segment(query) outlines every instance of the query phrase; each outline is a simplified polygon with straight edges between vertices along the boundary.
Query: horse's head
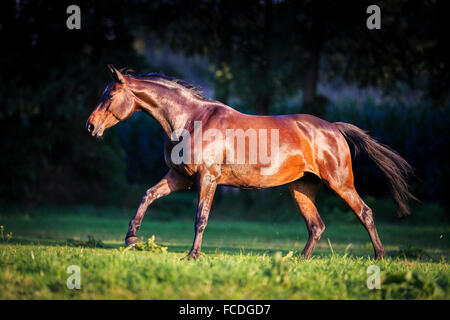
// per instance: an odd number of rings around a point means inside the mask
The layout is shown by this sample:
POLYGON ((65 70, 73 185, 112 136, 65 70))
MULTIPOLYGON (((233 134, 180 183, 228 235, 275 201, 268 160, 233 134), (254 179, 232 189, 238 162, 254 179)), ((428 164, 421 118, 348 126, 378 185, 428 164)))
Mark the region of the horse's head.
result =
POLYGON ((119 121, 124 120, 131 116, 135 110, 135 106, 134 97, 131 91, 127 85, 128 77, 125 76, 111 65, 108 65, 114 80, 106 87, 96 107, 87 120, 86 125, 87 130, 94 136, 101 137, 104 131, 118 123, 119 121))

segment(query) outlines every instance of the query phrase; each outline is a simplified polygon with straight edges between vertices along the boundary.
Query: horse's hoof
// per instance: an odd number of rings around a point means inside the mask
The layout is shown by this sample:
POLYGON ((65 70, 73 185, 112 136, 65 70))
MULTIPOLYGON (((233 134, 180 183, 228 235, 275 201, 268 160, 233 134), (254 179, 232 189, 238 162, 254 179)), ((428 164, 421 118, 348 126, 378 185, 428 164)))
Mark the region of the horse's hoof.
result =
POLYGON ((138 242, 138 238, 135 236, 130 236, 125 239, 125 245, 128 246, 136 244, 138 242))
POLYGON ((199 258, 200 254, 198 253, 196 253, 190 252, 188 255, 183 258, 183 260, 195 260, 199 258))
POLYGON ((375 259, 377 260, 381 260, 384 259, 385 255, 385 254, 384 250, 383 252, 381 252, 375 255, 375 259))

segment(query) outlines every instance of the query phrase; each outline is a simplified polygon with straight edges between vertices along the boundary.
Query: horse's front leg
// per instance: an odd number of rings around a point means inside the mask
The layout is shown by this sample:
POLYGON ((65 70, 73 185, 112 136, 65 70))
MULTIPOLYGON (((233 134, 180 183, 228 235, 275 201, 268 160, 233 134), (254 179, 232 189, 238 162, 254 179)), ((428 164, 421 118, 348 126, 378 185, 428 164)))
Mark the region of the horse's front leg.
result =
POLYGON ((194 259, 198 258, 200 254, 203 235, 205 229, 207 224, 211 206, 214 195, 217 185, 213 176, 207 174, 205 175, 201 175, 198 180, 199 194, 199 198, 197 212, 195 222, 195 235, 193 245, 187 257, 189 259, 193 258, 194 259))
POLYGON ((141 202, 137 211, 133 218, 130 220, 128 231, 125 240, 125 244, 128 245, 135 244, 138 240, 136 236, 136 233, 139 229, 143 218, 149 205, 155 200, 161 197, 168 195, 173 192, 185 189, 192 185, 193 181, 171 169, 160 182, 159 182, 154 186, 146 191, 141 200, 141 202))

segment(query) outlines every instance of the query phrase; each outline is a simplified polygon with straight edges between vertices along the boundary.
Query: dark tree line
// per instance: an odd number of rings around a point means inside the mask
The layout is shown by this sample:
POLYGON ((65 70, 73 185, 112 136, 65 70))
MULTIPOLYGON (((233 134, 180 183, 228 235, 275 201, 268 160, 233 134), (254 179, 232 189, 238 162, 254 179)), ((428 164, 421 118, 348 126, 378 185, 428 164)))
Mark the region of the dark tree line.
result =
POLYGON ((3 155, 0 161, 0 173, 1 177, 0 196, 4 202, 22 201, 34 203, 86 199, 91 201, 101 196, 106 188, 116 188, 126 182, 122 150, 114 131, 103 143, 87 138, 84 124, 109 78, 105 65, 112 61, 121 64, 143 65, 143 61, 135 52, 132 46, 134 25, 130 20, 136 8, 125 6, 119 1, 76 1, 82 9, 82 30, 67 30, 66 25, 66 8, 75 1, 3 1, 1 5, 1 17, 0 40, 2 44, 0 63, 0 106, 0 127, 2 138, 0 146, 3 155), (119 12, 114 5, 123 7, 119 12))
POLYGON ((372 86, 391 92, 406 84, 412 90, 422 90, 425 96, 442 106, 449 103, 450 53, 447 38, 450 23, 447 14, 450 7, 447 1, 276 1, 218 1, 153 1, 153 12, 158 12, 154 19, 148 19, 148 32, 154 31, 161 41, 169 43, 173 49, 189 54, 198 54, 208 57, 216 66, 217 71, 229 67, 233 78, 216 77, 218 96, 226 101, 231 95, 237 95, 259 112, 266 113, 281 98, 303 91, 303 111, 317 113, 315 102, 319 74, 330 80, 338 78, 363 87, 372 86), (366 21, 369 16, 366 12, 367 6, 377 4, 381 9, 382 28, 378 30, 367 30, 366 21))
POLYGON ((97 141, 88 136, 83 125, 109 78, 105 65, 110 62, 119 67, 126 66, 139 71, 152 71, 152 61, 144 58, 135 48, 135 39, 157 39, 153 46, 166 46, 187 56, 199 55, 211 63, 210 78, 217 99, 224 102, 238 100, 241 110, 263 114, 277 112, 275 107, 301 94, 296 109, 289 111, 324 115, 327 100, 317 94, 318 81, 335 80, 356 84, 362 87, 373 86, 393 95, 404 89, 422 92, 432 109, 444 109, 449 105, 450 54, 446 32, 450 29, 448 1, 310 1, 232 0, 198 1, 135 0, 127 1, 5 1, 0 4, 0 39, 2 46, 0 53, 0 128, 2 135, 0 165, 0 197, 3 202, 33 202, 102 201, 119 196, 128 181, 140 182, 158 179, 161 172, 152 166, 141 172, 148 163, 162 164, 162 140, 157 129, 145 130, 124 124, 120 130, 111 130, 103 141, 97 141), (73 4, 80 5, 82 16, 82 30, 68 30, 65 25, 67 17, 66 8, 73 4), (381 7, 381 30, 367 30, 366 25, 366 7, 375 3, 381 7), (137 146, 149 145, 153 146, 138 165, 137 146))

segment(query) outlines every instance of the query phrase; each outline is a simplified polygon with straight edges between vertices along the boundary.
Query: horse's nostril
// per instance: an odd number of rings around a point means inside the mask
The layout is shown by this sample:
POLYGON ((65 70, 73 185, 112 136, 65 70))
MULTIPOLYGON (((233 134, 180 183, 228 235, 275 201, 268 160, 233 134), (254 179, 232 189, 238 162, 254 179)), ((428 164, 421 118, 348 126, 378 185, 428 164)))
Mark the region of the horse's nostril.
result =
POLYGON ((89 124, 87 129, 89 133, 92 133, 94 130, 94 125, 93 124, 89 124))

